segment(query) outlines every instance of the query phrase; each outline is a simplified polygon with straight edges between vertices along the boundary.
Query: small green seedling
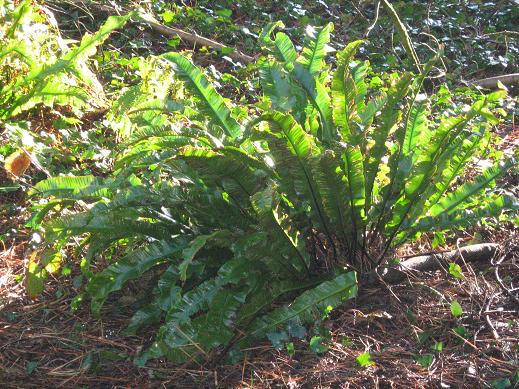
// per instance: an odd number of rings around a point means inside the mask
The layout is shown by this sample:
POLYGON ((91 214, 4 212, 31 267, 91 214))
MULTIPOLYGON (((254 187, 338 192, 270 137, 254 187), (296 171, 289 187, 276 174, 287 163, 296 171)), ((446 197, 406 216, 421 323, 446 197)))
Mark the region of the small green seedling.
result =
POLYGON ((320 336, 313 336, 310 341, 310 350, 315 353, 323 353, 329 350, 327 346, 323 344, 324 338, 320 336))
POLYGON ((460 304, 457 300, 453 300, 450 307, 452 315, 457 318, 457 317, 461 316, 463 312, 462 308, 460 304))
POLYGON ((433 362, 434 358, 432 354, 423 354, 425 355, 421 355, 415 356, 415 359, 418 364, 424 368, 428 368, 433 362))
POLYGON ((460 266, 457 264, 453 263, 449 263, 449 274, 455 278, 456 279, 461 279, 464 277, 460 266))
POLYGON ((371 360, 371 356, 369 352, 364 352, 357 357, 356 360, 358 364, 361 368, 364 367, 368 366, 375 365, 375 362, 371 360))

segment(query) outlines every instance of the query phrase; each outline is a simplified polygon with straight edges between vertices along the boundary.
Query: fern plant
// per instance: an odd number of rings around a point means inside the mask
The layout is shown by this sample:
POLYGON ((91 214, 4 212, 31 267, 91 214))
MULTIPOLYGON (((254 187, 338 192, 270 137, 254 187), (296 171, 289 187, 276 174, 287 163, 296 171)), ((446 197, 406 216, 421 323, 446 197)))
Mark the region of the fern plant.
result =
POLYGON ((492 116, 487 106, 503 95, 499 92, 483 97, 462 113, 433 112, 421 86, 428 70, 414 79, 411 74, 393 75, 384 87, 370 88, 366 80, 370 64, 353 59, 361 41, 353 42, 337 54, 335 70, 324 62, 333 25, 308 30, 308 37, 300 54, 284 32, 271 37, 279 22, 267 27, 261 37, 268 55, 258 62, 265 99, 255 108, 261 113, 240 124, 226 101, 197 67, 181 54, 169 53, 160 56, 161 66, 170 66, 185 88, 183 110, 170 113, 182 119, 175 125, 160 120, 158 125, 136 122, 126 150, 117 161, 113 176, 106 179, 90 177, 56 177, 39 183, 32 194, 49 199, 36 216, 40 220, 51 211, 52 217, 44 224, 45 238, 54 251, 46 253, 40 266, 34 266, 34 275, 46 269, 72 236, 80 237, 81 268, 89 281, 78 301, 89 298, 92 311, 97 315, 110 294, 123 288, 126 283, 149 274, 151 292, 145 294, 126 331, 130 335, 144 325, 159 325, 155 341, 136 361, 143 364, 149 358, 164 356, 177 363, 228 353, 232 355, 251 342, 282 330, 293 336, 300 334, 300 328, 357 294, 357 279, 393 258, 392 250, 426 230, 446 231, 500 214, 504 209, 515 207, 514 198, 490 193, 489 185, 516 162, 512 159, 497 162, 470 182, 460 185, 466 167, 477 154, 487 127, 483 118, 492 116), (99 269, 102 253, 115 248, 121 256, 105 268, 99 269))
MULTIPOLYGON (((82 123, 80 119, 86 111, 101 111, 108 107, 108 100, 105 95, 103 86, 92 69, 90 58, 96 54, 98 46, 102 44, 114 30, 123 27, 131 15, 110 17, 95 34, 85 34, 78 44, 72 44, 61 36, 57 23, 52 13, 44 6, 32 0, 24 0, 17 2, 0 2, 0 129, 6 131, 11 145, 22 149, 14 152, 7 160, 30 156, 46 174, 50 175, 53 169, 43 168, 45 164, 39 157, 46 159, 56 153, 59 146, 55 136, 49 136, 46 131, 51 129, 49 124, 42 131, 39 117, 35 119, 35 111, 41 108, 45 108, 61 119, 53 122, 52 127, 70 129, 72 133, 77 133, 74 124, 82 123)), ((62 132, 60 138, 64 139, 65 149, 73 147, 73 142, 68 142, 66 133, 62 132)))
POLYGON ((34 5, 32 0, 23 0, 15 9, 9 10, 8 5, 2 5, 0 36, 0 120, 6 120, 32 108, 39 104, 67 106, 80 115, 82 108, 99 108, 107 105, 102 86, 86 62, 89 57, 96 53, 96 48, 105 41, 113 30, 120 28, 127 22, 130 16, 110 17, 97 33, 92 35, 86 34, 78 46, 70 46, 66 40, 61 37, 55 20, 50 12, 41 6, 34 5))

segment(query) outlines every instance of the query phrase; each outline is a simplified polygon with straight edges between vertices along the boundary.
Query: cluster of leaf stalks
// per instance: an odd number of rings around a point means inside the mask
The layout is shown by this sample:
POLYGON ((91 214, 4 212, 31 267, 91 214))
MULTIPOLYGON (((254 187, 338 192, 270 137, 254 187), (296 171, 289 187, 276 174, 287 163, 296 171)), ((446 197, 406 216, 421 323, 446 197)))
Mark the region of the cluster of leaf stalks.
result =
MULTIPOLYGON (((460 185, 465 169, 478 153, 488 127, 484 118, 493 118, 487 107, 504 96, 502 91, 481 97, 463 112, 434 112, 421 86, 433 64, 429 63, 421 75, 394 74, 379 83, 369 83, 369 64, 353 58, 362 41, 352 42, 336 55, 337 65, 333 70, 325 61, 333 25, 309 29, 304 46, 299 54, 287 34, 273 31, 282 24, 267 25, 260 38, 267 54, 257 62, 264 95, 256 107, 233 105, 224 99, 201 71, 180 53, 168 53, 141 63, 142 82, 123 91, 111 107, 106 122, 119 129, 124 141, 112 174, 108 178, 61 176, 39 182, 30 194, 46 200, 39 204, 34 220, 41 221, 46 244, 30 258, 28 279, 29 293, 37 294, 47 273, 58 271, 68 243, 77 242, 76 258, 88 283, 74 303, 89 299, 93 313, 99 315, 106 298, 132 280, 147 280, 126 333, 133 334, 146 324, 159 326, 154 343, 136 359, 139 364, 162 355, 177 363, 224 354, 236 357, 245 346, 274 332, 285 331, 291 336, 305 335, 302 328, 357 294, 357 279, 392 259, 392 250, 427 231, 446 231, 471 224, 516 206, 514 198, 487 190, 495 180, 516 163, 513 159, 499 161, 469 182, 460 185), (101 270, 100 263, 115 250, 118 258, 101 270)), ((34 89, 76 69, 75 60, 66 58, 41 71, 37 68, 34 89)), ((72 52, 82 52, 82 46, 95 47, 111 30, 124 24, 125 18, 110 18, 99 33, 85 39, 72 52)))

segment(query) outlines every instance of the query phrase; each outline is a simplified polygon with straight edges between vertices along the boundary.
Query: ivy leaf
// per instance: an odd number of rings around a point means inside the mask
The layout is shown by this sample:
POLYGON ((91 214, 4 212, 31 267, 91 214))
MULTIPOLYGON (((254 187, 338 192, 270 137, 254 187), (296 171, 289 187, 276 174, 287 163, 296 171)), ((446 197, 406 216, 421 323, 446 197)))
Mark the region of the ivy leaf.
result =
POLYGON ((34 371, 37 367, 38 363, 37 361, 28 361, 25 367, 26 373, 29 377, 34 371))
POLYGON ((369 352, 364 352, 357 357, 356 360, 358 364, 361 368, 364 367, 368 366, 375 365, 375 362, 371 360, 371 356, 369 352))
POLYGON ((457 300, 452 301, 452 302, 450 307, 452 315, 457 318, 457 317, 461 316, 463 312, 462 308, 460 304, 457 300))
POLYGON ((293 357, 295 354, 295 348, 293 342, 289 342, 291 343, 287 343, 286 347, 288 355, 291 357, 293 357))
POLYGON ((468 334, 466 328, 463 326, 458 326, 454 328, 453 331, 464 338, 466 338, 468 334))
POLYGON ((162 16, 162 17, 165 24, 168 24, 174 21, 177 15, 176 13, 169 10, 168 10, 163 13, 159 15, 162 16))
POLYGON ((433 360, 433 355, 429 354, 424 354, 426 355, 415 356, 415 359, 418 364, 424 368, 427 368, 432 364, 433 360))
POLYGON ((443 343, 441 342, 435 342, 435 343, 431 348, 432 351, 439 353, 441 353, 443 349, 443 343))
POLYGON ((323 353, 329 350, 327 346, 323 344, 324 339, 320 336, 313 336, 310 341, 310 350, 315 353, 323 353))
POLYGON ((455 278, 456 279, 460 279, 464 277, 460 266, 457 264, 453 263, 449 263, 449 274, 455 278))
POLYGON ((277 332, 267 333, 267 337, 272 344, 274 348, 278 349, 279 350, 283 348, 284 342, 288 340, 288 334, 284 331, 281 331, 277 332))

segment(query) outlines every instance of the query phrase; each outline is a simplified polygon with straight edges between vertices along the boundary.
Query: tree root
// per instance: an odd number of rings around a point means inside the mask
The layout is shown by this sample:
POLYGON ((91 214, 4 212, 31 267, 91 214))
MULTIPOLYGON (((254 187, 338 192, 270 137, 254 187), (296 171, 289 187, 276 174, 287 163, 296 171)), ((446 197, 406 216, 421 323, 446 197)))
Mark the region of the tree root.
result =
POLYGON ((432 271, 440 269, 443 265, 452 262, 461 257, 465 262, 486 261, 490 262, 494 256, 499 252, 500 245, 491 243, 477 244, 463 247, 458 250, 454 250, 445 252, 418 256, 407 259, 396 266, 390 266, 382 267, 368 276, 368 284, 374 282, 379 279, 386 283, 393 284, 399 283, 405 280, 410 273, 432 271))

